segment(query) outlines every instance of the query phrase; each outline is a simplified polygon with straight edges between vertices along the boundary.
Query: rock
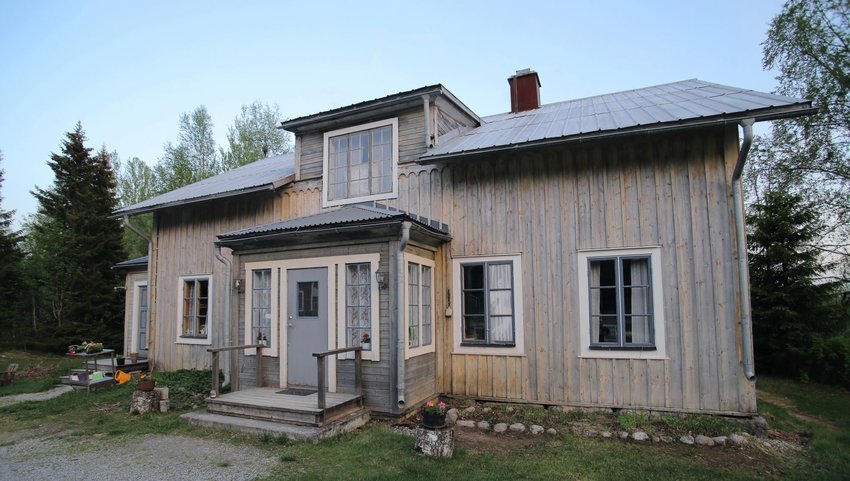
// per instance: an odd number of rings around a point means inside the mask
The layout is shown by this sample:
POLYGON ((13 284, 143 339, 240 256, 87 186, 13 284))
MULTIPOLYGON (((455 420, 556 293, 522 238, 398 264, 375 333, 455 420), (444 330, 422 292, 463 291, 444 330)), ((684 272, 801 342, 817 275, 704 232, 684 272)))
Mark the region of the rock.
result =
POLYGON ((538 425, 532 425, 531 424, 530 429, 531 434, 536 435, 538 435, 544 432, 545 430, 542 426, 538 425))
POLYGON ((416 451, 422 454, 434 457, 448 458, 452 457, 454 444, 453 429, 430 429, 419 427, 416 432, 415 443, 414 447, 416 451))
POLYGON ((689 435, 684 435, 679 438, 679 441, 684 444, 689 445, 693 445, 695 441, 693 437, 689 435))
POLYGON ((458 419, 459 415, 457 409, 452 409, 447 412, 446 417, 446 421, 449 426, 455 425, 458 419))
POLYGON ((732 443, 736 445, 742 445, 746 443, 746 439, 742 436, 738 434, 731 434, 728 438, 728 440, 732 443))
POLYGON ((498 423, 493 426, 493 431, 497 433, 500 433, 504 432, 508 429, 508 425, 505 423, 498 423))
POLYGON ((155 387, 155 390, 159 392, 160 394, 160 401, 169 400, 169 388, 167 387, 155 387))
POLYGON ((602 437, 605 438, 610 438, 614 435, 611 432, 607 431, 603 431, 601 434, 602 437))
POLYGON ((673 438, 670 436, 665 435, 661 435, 660 437, 659 435, 660 440, 665 443, 671 443, 673 442, 673 438))
POLYGON ((546 430, 546 433, 550 435, 556 435, 558 434, 557 430, 553 428, 550 428, 546 430))
POLYGON ((510 430, 514 432, 523 432, 526 430, 526 426, 524 424, 520 423, 514 423, 509 426, 510 430))
POLYGON ((631 435, 631 436, 633 440, 642 442, 647 440, 650 438, 649 437, 646 432, 638 431, 631 435))
POLYGON ((588 437, 595 437, 598 435, 598 431, 597 431, 593 429, 588 429, 584 431, 584 435, 588 437))
POLYGON ((725 446, 727 442, 727 437, 725 436, 719 436, 712 438, 715 444, 721 446, 725 446))
POLYGON ((477 426, 476 425, 475 421, 469 420, 458 420, 456 424, 458 427, 467 428, 474 428, 477 426))
POLYGON ((620 431, 619 434, 620 439, 628 439, 629 437, 629 433, 624 431, 620 431))
POLYGON ((652 440, 654 443, 658 443, 661 442, 661 438, 658 436, 652 436, 652 440))
POLYGON ((159 409, 161 413, 167 413, 169 409, 169 400, 160 400, 159 405, 159 409))
POLYGON ((476 411, 476 407, 475 406, 472 406, 465 408, 463 411, 464 414, 472 414, 476 411))
POLYGON ((485 430, 485 431, 490 429, 490 423, 486 421, 480 421, 478 422, 477 423, 477 428, 481 430, 485 430))
POLYGON ((488 407, 484 407, 481 411, 483 413, 488 413, 492 411, 492 408, 488 407))
POLYGON ((150 412, 160 412, 160 394, 157 390, 149 391, 141 391, 137 390, 133 392, 130 410, 130 414, 135 413, 144 414, 150 412))
POLYGON ((694 439, 694 440, 697 445, 706 446, 714 446, 714 442, 712 438, 702 435, 697 435, 694 439))
POLYGON ((763 417, 759 416, 755 416, 752 420, 752 430, 754 435, 760 437, 767 437, 768 435, 769 426, 767 422, 763 417))

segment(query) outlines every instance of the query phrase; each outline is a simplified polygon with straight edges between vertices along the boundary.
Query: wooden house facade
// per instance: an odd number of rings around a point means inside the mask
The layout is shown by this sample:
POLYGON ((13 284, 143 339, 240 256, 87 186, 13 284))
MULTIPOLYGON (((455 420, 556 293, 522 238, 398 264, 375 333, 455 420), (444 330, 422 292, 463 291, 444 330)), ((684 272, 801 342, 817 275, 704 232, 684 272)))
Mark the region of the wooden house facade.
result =
POLYGON ((356 373, 351 353, 338 354, 324 373, 329 391, 347 392, 359 374, 366 407, 378 414, 399 415, 440 394, 535 404, 745 415, 756 413, 745 279, 736 177, 745 157, 737 125, 758 121, 811 112, 811 103, 693 80, 557 104, 540 105, 538 74, 525 70, 510 78, 512 112, 481 119, 440 84, 284 122, 282 127, 296 134, 295 153, 262 161, 116 212, 123 216, 154 211, 147 272, 127 276, 127 346, 139 346, 139 287, 147 293, 145 345, 155 369, 210 368, 209 348, 261 344, 262 368, 258 372, 256 349, 238 349, 223 358, 224 373, 234 389, 261 384, 283 388, 317 386, 314 352, 362 345, 362 370, 356 373))

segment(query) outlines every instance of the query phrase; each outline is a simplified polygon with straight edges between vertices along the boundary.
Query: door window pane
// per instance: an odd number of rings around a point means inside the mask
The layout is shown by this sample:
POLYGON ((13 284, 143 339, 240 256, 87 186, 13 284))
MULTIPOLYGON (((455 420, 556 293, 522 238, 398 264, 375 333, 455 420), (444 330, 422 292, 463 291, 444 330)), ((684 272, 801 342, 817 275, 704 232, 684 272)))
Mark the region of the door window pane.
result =
POLYGON ((297 282, 298 317, 318 317, 319 313, 319 284, 316 280, 309 282, 297 282))

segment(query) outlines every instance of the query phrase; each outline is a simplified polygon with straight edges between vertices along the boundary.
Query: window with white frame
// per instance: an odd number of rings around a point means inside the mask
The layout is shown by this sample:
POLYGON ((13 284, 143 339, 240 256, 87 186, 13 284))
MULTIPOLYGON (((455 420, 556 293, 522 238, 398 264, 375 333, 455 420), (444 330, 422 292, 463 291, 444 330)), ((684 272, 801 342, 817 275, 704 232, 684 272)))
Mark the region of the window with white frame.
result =
POLYGON ((362 346, 364 351, 372 351, 372 285, 371 262, 366 262, 345 264, 345 331, 346 347, 362 346))
POLYGON ((407 357, 409 357, 434 351, 434 314, 433 272, 434 262, 423 258, 407 255, 407 263, 406 282, 407 288, 406 297, 407 311, 406 315, 407 333, 407 357))
POLYGON ((264 344, 266 348, 271 348, 275 342, 272 333, 272 269, 256 269, 251 271, 251 290, 250 294, 251 304, 251 327, 250 338, 254 344, 264 344))
POLYGON ((454 259, 455 309, 456 313, 455 330, 455 353, 477 354, 524 355, 522 317, 521 260, 519 255, 454 259))
POLYGON ((349 203, 392 198, 397 196, 398 128, 398 122, 396 118, 324 133, 323 200, 325 206, 339 205, 349 203))
POLYGON ((195 343, 210 344, 210 277, 180 277, 179 292, 179 331, 178 342, 187 343, 195 343))
POLYGON ((639 354, 643 357, 664 357, 662 301, 660 279, 660 250, 656 248, 636 248, 604 251, 580 252, 579 259, 581 328, 583 341, 582 355, 588 357, 634 357, 630 352, 639 354))

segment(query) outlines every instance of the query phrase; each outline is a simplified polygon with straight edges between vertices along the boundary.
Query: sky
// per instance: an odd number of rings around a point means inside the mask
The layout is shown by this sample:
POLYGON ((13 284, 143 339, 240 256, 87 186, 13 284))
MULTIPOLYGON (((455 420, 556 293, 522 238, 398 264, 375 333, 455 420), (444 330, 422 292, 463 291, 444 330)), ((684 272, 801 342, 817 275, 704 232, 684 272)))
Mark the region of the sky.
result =
POLYGON ((2 186, 3 210, 16 210, 15 226, 38 209, 31 190, 51 186, 54 177, 46 162, 60 150, 64 134, 81 122, 91 147, 118 151, 121 160, 136 156, 153 166, 163 154, 163 143, 177 139, 179 115, 204 104, 213 119, 217 144, 226 145, 226 130, 243 105, 256 100, 278 105, 284 117, 293 118, 440 82, 481 117, 510 110, 507 78, 520 69, 531 68, 539 73, 543 104, 694 78, 767 92, 776 89, 776 72, 762 70, 762 46, 771 18, 779 12, 783 2, 770 0, 652 1, 429 1, 350 2, 86 1, 81 2, 7 0, 0 2, 0 146, 5 182, 2 186))

